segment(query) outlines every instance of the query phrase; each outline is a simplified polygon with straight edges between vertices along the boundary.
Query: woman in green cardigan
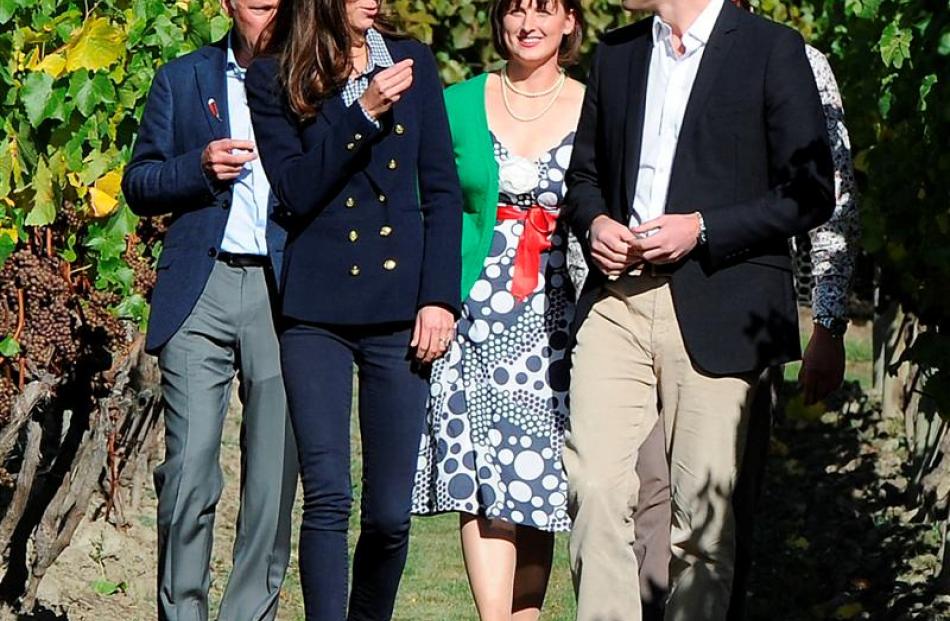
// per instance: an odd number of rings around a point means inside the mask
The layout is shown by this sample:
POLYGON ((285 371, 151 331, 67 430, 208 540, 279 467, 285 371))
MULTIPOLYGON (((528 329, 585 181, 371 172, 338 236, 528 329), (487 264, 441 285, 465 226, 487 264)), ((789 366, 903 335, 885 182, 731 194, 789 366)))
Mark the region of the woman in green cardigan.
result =
POLYGON ((570 370, 567 350, 575 296, 566 263, 567 232, 556 222, 565 192, 564 180, 583 97, 583 85, 567 77, 563 67, 577 59, 584 22, 579 0, 496 0, 492 10, 493 39, 498 53, 509 62, 499 73, 484 74, 447 90, 446 97, 456 160, 464 195, 462 290, 466 297, 456 337, 446 356, 433 364, 428 427, 421 446, 413 509, 418 514, 459 512, 464 560, 481 621, 538 619, 552 563, 554 533, 570 529, 566 507, 567 485, 561 465, 570 370))

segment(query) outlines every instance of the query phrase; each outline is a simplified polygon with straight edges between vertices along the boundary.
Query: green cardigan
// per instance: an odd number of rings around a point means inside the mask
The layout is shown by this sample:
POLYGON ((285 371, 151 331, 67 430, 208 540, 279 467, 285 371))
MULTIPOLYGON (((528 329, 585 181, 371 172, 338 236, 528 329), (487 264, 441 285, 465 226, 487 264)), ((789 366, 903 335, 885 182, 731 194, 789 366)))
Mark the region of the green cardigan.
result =
POLYGON ((485 87, 489 73, 485 73, 462 83, 452 86, 445 91, 445 99, 453 141, 454 153, 464 199, 461 254, 462 262, 461 290, 463 299, 467 299, 472 287, 478 279, 489 251, 495 225, 499 191, 498 186, 499 172, 489 131, 485 106, 485 87))

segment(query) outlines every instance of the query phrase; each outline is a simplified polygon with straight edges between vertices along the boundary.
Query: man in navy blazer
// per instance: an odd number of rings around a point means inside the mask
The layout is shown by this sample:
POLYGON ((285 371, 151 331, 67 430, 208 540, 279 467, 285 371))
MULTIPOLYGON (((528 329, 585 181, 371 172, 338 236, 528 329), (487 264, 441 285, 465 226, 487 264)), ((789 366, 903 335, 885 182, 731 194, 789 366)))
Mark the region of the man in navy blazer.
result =
POLYGON ((171 62, 156 72, 130 163, 125 170, 122 189, 132 210, 140 216, 171 214, 153 295, 146 349, 159 356, 165 403, 166 457, 154 474, 158 498, 158 619, 170 621, 205 621, 208 617, 209 568, 215 510, 222 488, 219 451, 234 375, 238 372, 243 406, 241 500, 231 576, 220 607, 220 618, 230 621, 274 620, 290 547, 290 516, 296 484, 297 458, 287 414, 272 307, 286 234, 274 220, 276 204, 258 159, 242 81, 258 38, 277 8, 278 0, 221 0, 235 26, 225 39, 171 62))

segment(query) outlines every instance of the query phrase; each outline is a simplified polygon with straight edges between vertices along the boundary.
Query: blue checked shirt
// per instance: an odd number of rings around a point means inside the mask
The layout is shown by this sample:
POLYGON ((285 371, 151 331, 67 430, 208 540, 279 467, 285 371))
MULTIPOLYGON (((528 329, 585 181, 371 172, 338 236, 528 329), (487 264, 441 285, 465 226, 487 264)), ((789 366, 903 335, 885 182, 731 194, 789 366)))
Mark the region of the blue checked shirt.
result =
MULTIPOLYGON (((384 68, 393 66, 394 62, 382 36, 377 30, 371 28, 366 33, 366 43, 369 48, 369 56, 367 65, 362 74, 355 78, 350 79, 342 91, 342 96, 345 104, 348 108, 363 95, 369 86, 369 80, 368 75, 378 67, 384 68)), ((379 126, 379 122, 364 110, 364 113, 370 121, 379 126)))

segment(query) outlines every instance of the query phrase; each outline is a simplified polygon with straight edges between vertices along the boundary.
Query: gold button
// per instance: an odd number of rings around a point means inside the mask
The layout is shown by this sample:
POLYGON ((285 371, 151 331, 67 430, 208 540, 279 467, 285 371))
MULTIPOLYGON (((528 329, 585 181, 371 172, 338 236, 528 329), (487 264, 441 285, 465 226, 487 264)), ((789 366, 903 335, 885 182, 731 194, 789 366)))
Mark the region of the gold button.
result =
POLYGON ((353 265, 350 269, 350 274, 355 277, 359 275, 361 271, 359 266, 357 265, 353 265))
POLYGON ((393 259, 386 259, 383 264, 383 268, 388 271, 391 271, 395 269, 398 263, 393 259))
POLYGON ((381 203, 385 203, 387 199, 385 195, 384 194, 380 194, 378 197, 379 202, 381 203))
POLYGON ((356 206, 356 202, 354 198, 352 197, 348 197, 345 202, 346 207, 348 208, 352 208, 356 206))
POLYGON ((394 159, 392 159, 388 162, 387 166, 389 170, 396 170, 398 166, 398 162, 394 159))
POLYGON ((403 135, 406 131, 404 126, 401 124, 397 123, 394 128, 395 133, 398 135, 403 135))
POLYGON ((354 150, 356 146, 355 143, 351 142, 346 145, 347 150, 351 150, 350 151, 354 150))
POLYGON ((354 138, 357 142, 358 141, 362 140, 363 136, 362 134, 358 133, 357 132, 354 136, 354 138))
POLYGON ((355 230, 351 230, 348 235, 349 239, 352 243, 357 241, 359 237, 359 233, 355 230))
POLYGON ((390 226, 382 226, 379 232, 379 236, 386 237, 390 236, 393 230, 390 226))

